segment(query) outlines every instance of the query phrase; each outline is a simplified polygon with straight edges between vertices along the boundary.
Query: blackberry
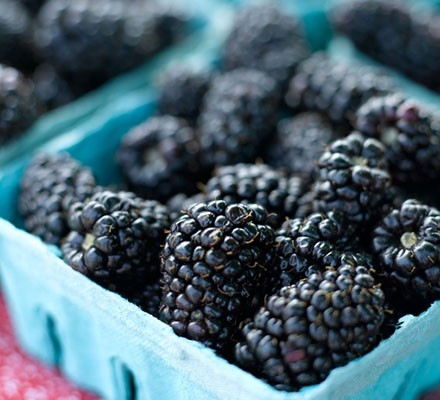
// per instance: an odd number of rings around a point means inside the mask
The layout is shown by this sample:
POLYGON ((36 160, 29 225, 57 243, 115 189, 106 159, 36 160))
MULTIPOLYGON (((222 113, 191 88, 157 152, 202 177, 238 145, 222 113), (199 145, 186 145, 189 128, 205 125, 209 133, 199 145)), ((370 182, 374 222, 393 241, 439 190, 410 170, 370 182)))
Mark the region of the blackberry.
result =
POLYGON ((297 201, 304 191, 305 187, 302 180, 299 176, 291 175, 262 163, 258 164, 253 164, 237 163, 239 164, 218 167, 214 172, 212 176, 206 183, 204 189, 204 193, 207 200, 221 199, 229 203, 256 203, 262 205, 270 214, 269 216, 270 224, 275 228, 279 227, 286 217, 291 217, 295 214, 297 206, 297 201))
POLYGON ((169 210, 171 218, 171 221, 173 221, 179 217, 183 212, 187 211, 190 206, 195 203, 200 202, 206 202, 206 195, 202 192, 198 192, 192 195, 187 195, 183 193, 179 193, 173 196, 168 200, 166 204, 169 210))
POLYGON ((388 165, 383 144, 374 138, 368 138, 356 131, 354 131, 346 137, 333 141, 320 157, 317 164, 318 168, 317 176, 313 186, 315 209, 322 212, 337 210, 345 214, 349 221, 364 229, 380 214, 388 199, 387 192, 391 187, 391 177, 388 171, 388 165))
POLYGON ((25 8, 19 2, 12 0, 1 0, 0 5, 0 63, 16 68, 21 72, 26 73, 30 72, 36 65, 38 61, 37 52, 33 44, 32 37, 32 19, 25 8))
POLYGON ((309 182, 313 180, 317 161, 328 144, 337 138, 337 133, 328 118, 323 114, 312 111, 299 113, 292 117, 287 117, 282 119, 278 122, 276 138, 271 142, 264 158, 266 163, 277 168, 283 168, 291 173, 298 174, 303 177, 304 181, 309 182))
POLYGON ((111 78, 139 65, 163 48, 175 41, 186 30, 184 17, 171 8, 154 2, 126 2, 118 0, 77 0, 73 2, 69 0, 48 0, 42 7, 37 17, 34 37, 35 43, 48 62, 54 65, 61 74, 76 91, 75 95, 80 95, 99 86, 111 78))
POLYGON ((26 167, 20 182, 20 188, 18 204, 19 211, 24 220, 25 229, 39 237, 47 243, 59 245, 63 237, 68 233, 67 212, 73 202, 85 200, 98 188, 92 172, 67 153, 53 154, 45 154, 41 153, 35 155, 26 167))
POLYGON ((388 57, 392 58, 395 57, 397 52, 402 52, 407 44, 411 33, 411 16, 408 7, 402 1, 360 0, 356 0, 349 3, 335 7, 330 14, 330 22, 335 30, 347 36, 362 51, 375 57, 382 55, 382 57, 388 52, 388 57))
POLYGON ((285 100, 288 106, 295 110, 316 110, 324 113, 337 125, 343 127, 347 130, 351 128, 356 110, 361 104, 374 95, 386 94, 394 91, 395 84, 392 78, 382 69, 365 65, 348 64, 330 58, 323 52, 315 52, 298 66, 296 73, 291 78, 285 100))
POLYGON ((160 319, 170 325, 176 334, 198 341, 215 350, 225 358, 230 354, 240 323, 245 319, 251 316, 255 309, 261 304, 267 290, 273 259, 274 230, 267 224, 267 211, 261 206, 254 204, 228 204, 222 200, 192 204, 182 216, 173 222, 162 252, 162 300, 160 310, 160 319))
POLYGON ((36 15, 42 6, 47 0, 19 0, 19 1, 28 11, 32 16, 36 15))
POLYGON ((159 76, 157 84, 158 92, 158 111, 162 114, 171 115, 187 119, 191 121, 195 121, 199 114, 203 98, 208 89, 214 73, 208 69, 197 69, 188 65, 186 66, 173 66, 167 69, 163 74, 159 76))
POLYGON ((439 115, 430 110, 424 105, 406 97, 399 93, 395 93, 387 96, 372 98, 366 102, 357 110, 355 125, 357 130, 369 136, 377 138, 385 144, 391 172, 394 180, 400 184, 414 184, 426 179, 434 180, 440 178, 440 120, 439 115))
POLYGON ((289 78, 293 75, 298 64, 310 55, 310 51, 300 19, 295 16, 287 14, 274 4, 264 3, 266 4, 253 4, 245 6, 237 12, 229 33, 223 45, 221 63, 224 70, 231 70, 239 68, 251 68, 261 70, 276 80, 282 91, 286 89, 289 78))
MULTIPOLYGON (((412 189, 411 191, 404 190, 402 187, 391 184, 385 192, 383 200, 378 206, 375 213, 378 219, 388 213, 393 207, 399 207, 406 198, 408 198, 408 193, 412 193, 412 189)), ((317 198, 317 193, 315 189, 316 185, 312 183, 309 188, 298 200, 298 206, 295 217, 300 218, 306 217, 315 212, 321 212, 317 198)), ((374 225, 368 224, 364 229, 361 228, 357 233, 361 238, 365 234, 367 235, 371 234, 370 229, 374 225)))
POLYGON ((359 50, 383 64, 391 67, 404 74, 410 78, 436 91, 440 90, 440 79, 438 73, 440 66, 440 35, 437 28, 440 21, 440 15, 431 12, 431 15, 414 10, 412 6, 401 1, 357 0, 337 6, 330 15, 330 21, 336 31, 347 36, 359 50))
POLYGON ((31 81, 15 68, 0 64, 0 146, 11 142, 23 135, 25 131, 29 128, 44 111, 44 107, 37 97, 34 87, 31 81))
POLYGON ((236 346, 235 353, 237 362, 240 366, 266 381, 278 389, 290 391, 296 391, 302 387, 318 383, 324 380, 332 369, 341 366, 371 350, 376 344, 384 316, 384 294, 364 265, 352 265, 343 263, 335 268, 330 268, 321 273, 315 273, 293 285, 284 287, 276 294, 268 298, 265 305, 243 329, 244 340, 236 346))
POLYGON ((249 69, 236 69, 236 70, 224 73, 214 78, 208 91, 205 95, 197 126, 200 132, 200 140, 204 164, 214 166, 235 164, 240 162, 253 163, 261 153, 275 128, 280 96, 275 80, 260 71, 249 69))
POLYGON ((190 127, 186 120, 168 115, 163 115, 150 118, 143 123, 131 129, 122 139, 117 152, 117 160, 129 189, 142 197, 156 199, 164 202, 177 193, 194 194, 197 190, 196 184, 200 180, 204 180, 209 171, 201 167, 199 144, 194 129, 190 127))
POLYGON ((362 251, 354 228, 341 213, 330 211, 326 213, 313 213, 303 218, 287 219, 276 232, 276 245, 277 263, 280 273, 280 287, 290 285, 311 274, 323 270, 328 267, 335 267, 342 262, 352 264, 361 262, 366 267, 372 268, 372 261, 366 252, 362 251))
POLYGON ((125 297, 129 297, 145 289, 146 284, 157 282, 160 276, 159 255, 167 230, 170 224, 168 210, 164 205, 154 200, 146 200, 136 197, 133 193, 124 191, 114 192, 106 190, 96 193, 86 201, 73 203, 69 210, 68 217, 69 226, 71 230, 62 243, 61 248, 64 260, 75 270, 81 273, 105 288, 118 293, 125 297))
POLYGON ((390 285, 407 304, 415 303, 427 308, 427 303, 440 299, 440 235, 438 227, 440 223, 440 211, 433 207, 424 204, 414 199, 406 199, 400 208, 393 209, 390 213, 380 220, 373 232, 372 251, 378 262, 383 269, 386 276, 391 283, 390 285))
POLYGON ((52 65, 44 63, 37 66, 31 76, 32 81, 34 85, 36 95, 44 105, 46 110, 51 110, 67 104, 75 99, 75 95, 66 80, 63 79, 52 65))
POLYGON ((159 280, 156 282, 148 283, 142 288, 135 292, 128 295, 127 298, 130 302, 138 306, 140 309, 157 318, 159 317, 159 309, 161 298, 162 293, 161 286, 159 280))
POLYGON ((313 180, 312 183, 305 192, 298 200, 298 206, 297 210, 295 214, 295 218, 304 218, 309 216, 309 215, 319 211, 316 202, 316 193, 313 189, 313 180))

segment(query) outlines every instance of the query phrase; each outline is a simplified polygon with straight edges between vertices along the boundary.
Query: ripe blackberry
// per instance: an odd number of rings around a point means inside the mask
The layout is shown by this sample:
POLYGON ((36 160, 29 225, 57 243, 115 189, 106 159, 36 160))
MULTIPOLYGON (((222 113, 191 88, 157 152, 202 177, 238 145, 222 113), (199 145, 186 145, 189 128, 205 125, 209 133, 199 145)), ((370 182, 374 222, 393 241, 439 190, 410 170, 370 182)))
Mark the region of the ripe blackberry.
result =
POLYGON ((372 263, 369 256, 361 250, 354 226, 339 212, 330 211, 326 213, 313 213, 303 218, 287 219, 276 232, 276 247, 277 263, 280 273, 280 286, 288 286, 313 273, 323 270, 328 267, 335 267, 342 262, 351 264, 361 263, 366 267, 372 268, 372 263))
POLYGON ((32 19, 25 8, 19 2, 12 0, 1 0, 0 5, 0 63, 16 68, 24 73, 30 72, 34 68, 37 63, 37 53, 32 40, 32 19))
POLYGON ((281 119, 278 123, 276 137, 269 145, 268 149, 264 158, 266 163, 274 167, 283 168, 292 173, 301 175, 305 181, 312 181, 314 177, 317 161, 323 152, 326 146, 336 138, 337 134, 328 118, 323 114, 311 111, 296 114, 295 116, 281 119))
POLYGON ((139 65, 163 48, 173 42, 184 30, 185 22, 183 16, 166 6, 162 6, 156 2, 126 2, 118 0, 77 0, 73 2, 69 0, 48 0, 42 7, 37 17, 34 38, 36 44, 48 62, 52 63, 75 90, 78 95, 98 87, 109 79, 139 65))
POLYGON ((336 6, 329 15, 331 24, 335 30, 347 36, 362 51, 374 57, 383 57, 388 53, 387 58, 394 59, 398 53, 402 53, 409 40, 412 25, 410 13, 407 5, 400 1, 360 0, 356 0, 341 6, 336 6))
POLYGON ((318 383, 324 380, 332 369, 346 364, 351 360, 363 355, 375 347, 384 315, 384 294, 366 268, 361 265, 342 264, 336 268, 330 268, 321 273, 315 273, 293 285, 284 287, 276 294, 268 298, 265 305, 257 312, 252 321, 245 325, 242 331, 245 339, 236 346, 235 353, 238 364, 279 389, 290 391, 296 391, 302 387, 318 383))
POLYGON ((35 94, 45 106, 46 110, 51 110, 69 103, 75 99, 75 95, 67 82, 62 78, 54 67, 49 64, 41 64, 36 67, 31 76, 31 78, 35 88, 35 94))
POLYGON ((179 193, 173 196, 168 200, 166 204, 168 208, 170 213, 171 221, 173 221, 182 215, 182 213, 186 212, 191 205, 195 203, 202 202, 206 202, 206 195, 202 192, 198 192, 190 196, 183 193, 179 193))
POLYGON ((28 11, 31 15, 36 15, 42 6, 47 0, 19 0, 19 1, 28 11))
POLYGON ((194 194, 197 190, 197 181, 204 180, 209 171, 202 167, 200 163, 200 152, 199 145, 194 129, 190 127, 186 120, 168 115, 163 115, 150 118, 143 123, 130 130, 122 139, 117 154, 117 160, 130 190, 142 197, 160 200, 164 202, 177 193, 194 194))
POLYGON ((269 213, 269 223, 275 228, 279 227, 286 217, 291 217, 295 214, 297 207, 297 200, 303 193, 305 189, 305 185, 299 176, 290 175, 281 170, 276 169, 266 164, 253 164, 237 163, 239 164, 218 167, 214 172, 212 176, 206 183, 204 189, 204 193, 207 200, 223 200, 229 203, 256 203, 262 205, 269 213))
POLYGON ((310 52, 301 21, 295 16, 287 14, 274 4, 253 4, 245 6, 237 12, 229 33, 223 45, 221 63, 224 70, 231 70, 239 68, 251 68, 261 70, 276 80, 282 91, 286 89, 289 78, 293 75, 298 64, 308 56, 310 52))
POLYGON ((44 109, 36 94, 34 87, 31 81, 15 68, 0 64, 0 146, 11 142, 21 136, 35 121, 43 113, 44 109))
MULTIPOLYGON (((377 210, 377 217, 379 218, 389 212, 394 207, 399 207, 406 198, 408 198, 408 193, 400 187, 394 185, 390 185, 385 193, 384 199, 381 205, 377 210)), ((298 207, 295 216, 297 218, 301 218, 308 217, 311 213, 320 212, 319 205, 316 199, 317 192, 314 189, 313 183, 309 188, 298 200, 298 207)), ((368 225, 367 229, 358 231, 357 234, 361 235, 365 234, 369 235, 371 225, 368 225)))
POLYGON ((165 230, 169 229, 170 222, 167 207, 154 200, 146 200, 136 197, 133 193, 121 191, 115 192, 105 190, 96 193, 86 201, 74 203, 69 209, 68 218, 69 226, 71 230, 62 243, 61 247, 64 260, 75 270, 85 275, 103 287, 127 297, 132 296, 145 288, 145 284, 157 282, 160 275, 159 254, 166 235, 165 230))
POLYGON ((345 35, 354 43, 357 48, 374 59, 399 71, 416 81, 436 90, 440 90, 440 80, 438 72, 440 65, 440 35, 437 28, 440 21, 440 16, 436 13, 422 13, 412 8, 413 4, 400 1, 358 0, 336 6, 330 16, 330 21, 336 31, 345 35))
POLYGON ((172 327, 176 334, 198 341, 227 357, 232 348, 239 325, 246 318, 250 317, 265 296, 273 260, 274 231, 267 223, 268 214, 264 208, 255 204, 228 204, 221 200, 204 203, 196 203, 189 207, 187 211, 171 225, 171 230, 166 239, 161 262, 163 295, 160 310, 160 318, 172 327))
POLYGON ((240 162, 253 163, 269 140, 275 128, 280 96, 275 80, 260 71, 249 69, 237 69, 222 74, 214 78, 204 100, 198 121, 202 154, 205 160, 204 164, 214 166, 235 164, 240 162))
POLYGON ((82 201, 89 197, 97 188, 96 182, 92 172, 66 153, 54 154, 45 154, 41 153, 34 156, 27 166, 21 179, 18 205, 19 211, 23 218, 25 229, 39 237, 48 244, 60 244, 61 239, 68 233, 67 212, 71 204, 77 201, 82 201))
POLYGON ((380 220, 373 232, 372 251, 390 282, 397 292, 399 297, 405 299, 406 303, 420 303, 423 307, 428 302, 440 299, 440 236, 438 226, 440 226, 440 211, 433 207, 421 203, 413 198, 404 201, 400 208, 393 209, 390 213, 380 220))
POLYGON ((191 121, 195 121, 199 114, 203 98, 208 89, 214 73, 208 69, 199 69, 189 66, 172 66, 159 76, 157 85, 158 91, 158 111, 162 114, 171 115, 187 119, 191 121))
POLYGON ((333 141, 318 160, 318 173, 313 186, 315 209, 322 212, 337 210, 345 214, 348 220, 359 225, 360 229, 365 229, 381 212, 388 199, 387 192, 391 187, 391 179, 386 158, 384 145, 376 139, 364 137, 361 133, 354 131, 346 137, 333 141))
POLYGON ((357 110, 355 125, 356 129, 368 136, 374 137, 382 141, 385 145, 391 173, 396 182, 402 184, 413 184, 428 179, 437 179, 440 175, 440 117, 424 105, 406 97, 399 93, 395 93, 387 96, 372 98, 366 102, 357 110))
POLYGON ((344 63, 330 58, 323 52, 316 52, 299 65, 295 74, 291 79, 285 98, 287 105, 296 110, 315 110, 323 112, 336 124, 349 129, 352 125, 355 113, 358 107, 373 95, 382 95, 393 91, 395 86, 391 77, 382 69, 370 66, 344 63))
POLYGON ((157 318, 159 317, 159 309, 162 293, 161 286, 159 280, 156 282, 148 283, 142 288, 128 295, 127 296, 128 301, 138 306, 142 310, 157 318))
POLYGON ((313 180, 312 183, 305 192, 298 200, 298 206, 297 210, 295 214, 295 218, 305 218, 312 214, 316 212, 320 212, 317 206, 316 201, 316 193, 313 189, 313 180))

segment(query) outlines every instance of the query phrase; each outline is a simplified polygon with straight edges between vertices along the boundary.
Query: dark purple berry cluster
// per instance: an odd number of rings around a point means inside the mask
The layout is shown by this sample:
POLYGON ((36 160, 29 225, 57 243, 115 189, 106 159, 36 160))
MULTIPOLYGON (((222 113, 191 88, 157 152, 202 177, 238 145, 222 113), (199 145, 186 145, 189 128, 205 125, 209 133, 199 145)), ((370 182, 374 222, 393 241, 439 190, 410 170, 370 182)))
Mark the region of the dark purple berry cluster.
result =
MULTIPOLYGON (((440 297, 440 203, 430 189, 440 178, 440 119, 434 110, 403 94, 393 76, 380 67, 343 62, 325 52, 310 53, 301 25, 273 5, 248 6, 241 11, 224 41, 218 65, 202 70, 183 65, 166 71, 156 82, 157 106, 153 115, 125 132, 112 159, 122 176, 109 187, 101 187, 90 170, 68 154, 39 155, 25 168, 20 189, 20 210, 26 229, 48 243, 58 245, 67 265, 106 289, 118 293, 168 325, 180 336, 199 342, 278 389, 292 392, 324 380, 332 370, 368 353, 398 328, 401 316, 421 313, 440 297)), ((57 36, 65 21, 58 16, 97 12, 93 7, 86 10, 63 2, 41 7, 40 35, 57 36)), ((83 72, 85 82, 93 76, 82 60, 73 60, 64 72, 77 79, 73 66, 83 72)), ((57 52, 57 46, 66 44, 73 33, 86 28, 78 22, 61 41, 48 44, 46 50, 57 52)), ((115 47, 123 63, 108 66, 107 76, 136 60, 124 59, 125 49, 115 47)), ((157 27, 149 20, 167 38, 170 26, 157 27)), ((101 49, 105 60, 111 42, 101 49)), ((94 49, 92 39, 85 48, 94 49)))

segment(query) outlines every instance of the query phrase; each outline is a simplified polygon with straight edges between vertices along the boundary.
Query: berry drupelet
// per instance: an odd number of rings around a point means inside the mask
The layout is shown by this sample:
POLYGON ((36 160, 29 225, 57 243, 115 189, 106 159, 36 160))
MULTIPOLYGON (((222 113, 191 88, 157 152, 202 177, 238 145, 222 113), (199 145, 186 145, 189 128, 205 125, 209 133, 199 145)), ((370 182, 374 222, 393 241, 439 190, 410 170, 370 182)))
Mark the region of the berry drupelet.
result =
POLYGON ((275 80, 263 72, 250 69, 237 69, 219 75, 214 78, 208 91, 205 95, 197 125, 200 137, 201 151, 205 165, 209 166, 232 165, 240 162, 253 163, 256 159, 261 154, 276 126, 277 113, 280 102, 280 94, 275 80))
POLYGON ((34 156, 26 167, 20 182, 20 188, 18 205, 19 211, 24 220, 25 229, 41 238, 46 243, 59 245, 64 236, 68 233, 67 213, 71 204, 78 201, 82 201, 91 196, 97 188, 96 181, 91 170, 85 167, 67 153, 53 154, 45 154, 41 153, 34 156))
POLYGON ((276 294, 269 297, 264 306, 255 315, 252 321, 246 324, 242 330, 244 340, 236 345, 235 353, 238 364, 269 383, 279 390, 295 391, 305 386, 315 384, 324 380, 331 370, 367 353, 375 346, 384 316, 384 294, 366 268, 362 265, 342 263, 335 268, 329 268, 323 272, 315 273, 293 285, 284 287, 276 294))
POLYGON ((141 124, 131 129, 122 139, 117 154, 117 160, 129 189, 142 197, 159 200, 165 202, 170 198, 178 193, 192 194, 197 192, 197 181, 204 181, 209 171, 201 166, 200 155, 200 147, 195 131, 184 119, 168 115, 153 116, 141 124))
POLYGON ((70 233, 63 239, 61 248, 64 260, 75 270, 83 274, 103 287, 129 298, 144 290, 146 284, 157 282, 160 276, 159 255, 167 230, 170 224, 168 210, 164 205, 154 200, 146 200, 136 197, 133 193, 121 191, 115 192, 105 190, 96 193, 86 201, 74 203, 69 209, 68 218, 70 233))
POLYGON ((261 206, 254 204, 228 204, 222 200, 192 204, 184 214, 172 223, 170 232, 167 236, 163 250, 161 263, 163 292, 160 314, 161 320, 170 325, 177 334, 201 342, 226 357, 230 356, 240 323, 250 316, 262 302, 267 291, 273 260, 273 248, 275 232, 267 223, 267 211, 261 206))

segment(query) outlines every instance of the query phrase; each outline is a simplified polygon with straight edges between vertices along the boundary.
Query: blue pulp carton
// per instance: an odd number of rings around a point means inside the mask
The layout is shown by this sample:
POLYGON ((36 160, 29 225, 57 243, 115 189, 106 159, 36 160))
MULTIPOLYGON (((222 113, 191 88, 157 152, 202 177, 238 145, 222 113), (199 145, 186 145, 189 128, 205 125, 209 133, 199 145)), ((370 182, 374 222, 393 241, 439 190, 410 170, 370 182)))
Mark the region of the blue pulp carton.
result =
MULTIPOLYGON (((21 229, 22 223, 16 209, 19 182, 23 171, 33 152, 29 151, 0 168, 0 284, 11 313, 12 321, 20 343, 26 351, 46 363, 57 366, 69 379, 109 400, 179 399, 186 400, 309 400, 414 399, 422 392, 440 381, 440 363, 438 353, 440 342, 440 302, 436 302, 419 317, 403 317, 401 328, 366 355, 332 371, 324 382, 303 389, 296 394, 279 391, 236 366, 220 358, 211 350, 196 342, 175 335, 171 328, 114 293, 107 291, 69 267, 58 256, 58 251, 21 229)), ((121 175, 114 161, 114 155, 122 136, 131 128, 156 113, 156 95, 152 82, 168 63, 179 62, 215 64, 218 50, 236 5, 217 6, 209 27, 191 40, 156 58, 148 66, 147 84, 137 85, 135 79, 131 89, 122 94, 114 93, 94 112, 55 138, 39 146, 38 150, 50 152, 67 151, 94 171, 100 184, 117 183, 121 175)), ((305 13, 301 16, 313 21, 310 14, 305 13)), ((316 30, 320 27, 318 20, 314 20, 316 30)))

